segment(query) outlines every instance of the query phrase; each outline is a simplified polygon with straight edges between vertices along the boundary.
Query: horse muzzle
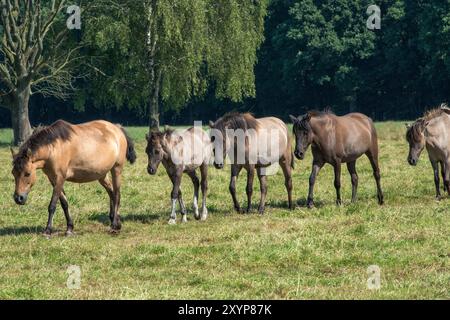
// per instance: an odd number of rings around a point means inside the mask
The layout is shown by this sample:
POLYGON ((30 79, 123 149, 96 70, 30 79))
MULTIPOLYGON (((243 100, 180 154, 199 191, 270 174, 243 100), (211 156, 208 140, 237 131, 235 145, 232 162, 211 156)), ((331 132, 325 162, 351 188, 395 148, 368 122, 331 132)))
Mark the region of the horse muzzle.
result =
POLYGON ((223 163, 217 164, 219 163, 214 163, 215 168, 218 169, 223 169, 224 168, 224 164, 223 163))
POLYGON ((14 194, 14 202, 15 200, 16 204, 21 205, 25 205, 27 200, 28 194, 14 194))
POLYGON ((148 173, 151 175, 155 175, 157 171, 156 169, 149 166, 147 169, 148 173))
POLYGON ((408 163, 412 166, 416 166, 418 162, 418 160, 410 157, 409 159, 408 157, 408 163))
POLYGON ((294 154, 297 159, 302 160, 304 159, 305 155, 305 153, 300 151, 295 151, 294 154))

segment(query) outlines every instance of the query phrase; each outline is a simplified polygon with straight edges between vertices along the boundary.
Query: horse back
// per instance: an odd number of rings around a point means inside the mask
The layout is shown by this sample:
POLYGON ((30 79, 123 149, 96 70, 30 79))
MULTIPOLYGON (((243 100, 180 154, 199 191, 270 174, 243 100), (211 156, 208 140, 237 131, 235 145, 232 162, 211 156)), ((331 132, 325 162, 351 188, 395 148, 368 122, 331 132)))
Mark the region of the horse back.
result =
POLYGON ((360 113, 351 113, 343 116, 329 115, 320 121, 316 126, 320 126, 316 130, 318 133, 318 144, 325 159, 332 159, 335 157, 339 158, 344 162, 352 161, 368 151, 373 151, 378 150, 378 141, 375 127, 372 120, 368 117, 360 113))
POLYGON ((123 166, 126 160, 127 144, 127 140, 120 127, 106 121, 94 121, 77 125, 71 125, 72 131, 72 138, 60 146, 60 152, 55 152, 55 162, 59 164, 62 170, 67 172, 68 180, 76 182, 87 182, 97 180, 101 178, 105 175, 114 167, 123 166))

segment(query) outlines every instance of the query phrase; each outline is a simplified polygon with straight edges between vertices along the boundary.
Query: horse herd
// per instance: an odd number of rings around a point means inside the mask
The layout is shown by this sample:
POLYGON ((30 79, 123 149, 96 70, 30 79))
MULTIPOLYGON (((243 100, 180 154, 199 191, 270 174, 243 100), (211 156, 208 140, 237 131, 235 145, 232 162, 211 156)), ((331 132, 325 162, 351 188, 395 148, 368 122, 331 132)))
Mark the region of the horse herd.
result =
MULTIPOLYGON (((231 177, 229 187, 235 211, 242 213, 251 211, 252 195, 255 170, 260 183, 260 200, 258 210, 259 214, 264 214, 267 191, 267 170, 276 163, 281 168, 285 179, 289 208, 294 209, 292 197, 292 171, 294 167, 294 156, 302 161, 310 145, 312 150, 313 162, 306 207, 312 208, 314 204, 314 185, 320 169, 327 163, 333 166, 337 206, 342 202, 340 193, 341 165, 345 162, 352 181, 352 203, 357 199, 358 176, 355 161, 363 155, 367 156, 371 164, 377 188, 377 198, 380 205, 385 202, 380 182, 379 153, 377 133, 371 118, 359 113, 353 113, 340 117, 328 111, 320 112, 312 111, 298 117, 291 116, 296 149, 291 148, 291 136, 285 123, 279 119, 271 117, 257 119, 248 113, 230 113, 211 123, 209 133, 196 126, 181 132, 169 129, 151 132, 146 136, 148 163, 147 171, 151 175, 156 174, 160 163, 164 166, 172 183, 171 201, 172 207, 169 224, 175 224, 177 203, 181 206, 182 222, 187 222, 187 212, 180 189, 181 179, 184 172, 191 178, 194 187, 193 216, 198 220, 206 220, 208 213, 206 202, 208 189, 208 168, 211 163, 218 169, 223 169, 227 157, 231 164, 231 177), (242 209, 236 195, 236 180, 243 168, 247 173, 247 207, 242 209), (202 192, 202 204, 200 212, 198 203, 200 187, 202 192), (200 180, 196 172, 198 168, 200 172, 200 180)), ((116 233, 121 229, 119 210, 121 197, 121 177, 126 161, 133 163, 137 160, 133 142, 122 127, 105 121, 97 121, 76 125, 60 120, 49 126, 37 128, 16 153, 12 148, 13 166, 12 173, 15 179, 14 201, 19 205, 25 205, 28 195, 36 180, 36 171, 41 168, 54 188, 48 210, 48 222, 44 233, 51 236, 53 217, 59 200, 64 212, 67 224, 66 236, 73 234, 73 225, 64 188, 65 182, 85 183, 97 181, 104 187, 110 197, 110 208, 111 232, 116 233)), ((439 166, 444 180, 444 190, 450 191, 450 124, 450 109, 442 104, 408 126, 406 137, 410 147, 408 162, 415 166, 421 153, 426 146, 433 167, 436 187, 436 197, 441 198, 439 166)))

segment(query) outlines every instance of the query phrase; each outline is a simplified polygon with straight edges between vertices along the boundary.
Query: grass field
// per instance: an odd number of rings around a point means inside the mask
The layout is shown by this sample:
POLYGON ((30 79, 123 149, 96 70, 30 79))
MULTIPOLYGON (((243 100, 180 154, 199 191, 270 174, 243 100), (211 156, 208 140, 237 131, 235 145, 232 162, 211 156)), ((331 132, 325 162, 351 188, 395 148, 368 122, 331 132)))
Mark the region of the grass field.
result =
MULTIPOLYGON (((0 129, 0 299, 223 299, 420 299, 425 298, 450 299, 450 199, 435 201, 431 167, 424 153, 417 168, 406 164, 408 148, 404 138, 403 123, 386 122, 377 124, 380 138, 382 181, 386 203, 383 207, 377 206, 375 185, 368 160, 363 157, 357 164, 360 180, 358 204, 350 204, 351 185, 349 176, 344 166, 342 180, 344 205, 336 208, 331 166, 326 166, 318 178, 316 190, 316 209, 304 209, 311 163, 310 151, 305 161, 297 161, 294 176, 294 196, 299 202, 294 212, 285 208, 286 195, 282 174, 270 177, 266 215, 239 215, 232 212, 231 198, 228 192, 229 170, 210 169, 209 219, 205 222, 194 221, 191 209, 188 224, 168 225, 171 184, 162 166, 155 177, 146 173, 145 128, 128 128, 137 143, 138 162, 125 168, 121 212, 124 230, 116 237, 108 233, 108 197, 99 184, 76 185, 68 183, 65 187, 75 224, 75 237, 64 238, 65 220, 59 207, 55 219, 56 234, 49 240, 41 235, 46 222, 51 190, 45 176, 41 173, 25 207, 16 206, 12 198, 14 187, 9 148, 12 132, 0 129), (81 288, 75 291, 67 288, 67 269, 71 264, 81 267, 81 288), (371 264, 381 267, 381 289, 369 290, 367 286, 367 269, 371 264)), ((186 175, 181 186, 189 209, 192 204, 192 185, 186 175)), ((245 175, 241 175, 238 190, 241 202, 245 201, 245 175)), ((259 200, 259 185, 255 182, 254 208, 259 200)))

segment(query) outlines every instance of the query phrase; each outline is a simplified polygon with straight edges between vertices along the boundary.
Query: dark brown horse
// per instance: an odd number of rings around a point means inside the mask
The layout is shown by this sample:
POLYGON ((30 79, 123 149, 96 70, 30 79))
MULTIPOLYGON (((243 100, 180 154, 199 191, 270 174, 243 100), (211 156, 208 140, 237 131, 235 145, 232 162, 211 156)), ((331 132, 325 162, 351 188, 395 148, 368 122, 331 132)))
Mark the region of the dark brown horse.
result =
POLYGON ((337 197, 336 204, 341 205, 341 196, 340 192, 341 164, 346 163, 349 172, 351 176, 352 188, 352 202, 356 202, 358 182, 358 177, 356 169, 356 160, 364 154, 368 157, 372 166, 377 187, 377 191, 378 201, 380 205, 384 203, 383 194, 380 183, 380 173, 378 161, 378 142, 376 130, 371 119, 363 114, 357 113, 353 113, 343 116, 337 116, 330 112, 315 112, 313 111, 299 117, 290 116, 294 124, 293 129, 296 141, 296 145, 294 154, 300 160, 304 159, 307 148, 311 145, 313 157, 312 171, 309 183, 309 192, 307 202, 307 206, 311 209, 314 205, 313 195, 316 178, 321 168, 327 163, 331 164, 334 168, 335 177, 334 181, 337 197))
POLYGON ((49 236, 52 231, 52 223, 58 199, 63 209, 67 224, 66 236, 73 233, 73 223, 69 213, 68 202, 63 188, 66 181, 78 183, 97 181, 106 189, 110 198, 110 210, 111 230, 115 232, 121 229, 121 225, 119 213, 121 178, 124 165, 127 160, 133 164, 136 159, 133 143, 122 127, 105 121, 95 121, 78 125, 74 125, 60 120, 49 126, 36 129, 32 135, 20 148, 17 154, 12 150, 13 160, 13 168, 12 173, 15 179, 15 188, 14 201, 20 205, 25 205, 30 191, 36 180, 36 170, 41 168, 48 178, 53 187, 53 192, 48 210, 48 222, 44 233, 49 236), (107 177, 109 171, 112 176, 112 184, 107 177))
POLYGON ((251 202, 253 189, 254 171, 256 170, 260 181, 261 197, 258 212, 263 215, 265 208, 265 201, 267 193, 267 184, 266 169, 273 164, 279 163, 283 171, 285 179, 285 184, 288 195, 288 205, 291 210, 293 208, 292 199, 292 183, 291 172, 294 162, 291 147, 291 138, 285 124, 279 119, 272 117, 256 119, 250 114, 230 113, 219 119, 214 123, 210 121, 211 135, 214 146, 214 164, 216 168, 222 169, 224 165, 227 154, 231 161, 231 178, 229 188, 234 205, 234 209, 238 212, 243 212, 237 199, 236 194, 236 181, 239 174, 244 167, 247 172, 247 207, 246 212, 251 211, 251 202))

